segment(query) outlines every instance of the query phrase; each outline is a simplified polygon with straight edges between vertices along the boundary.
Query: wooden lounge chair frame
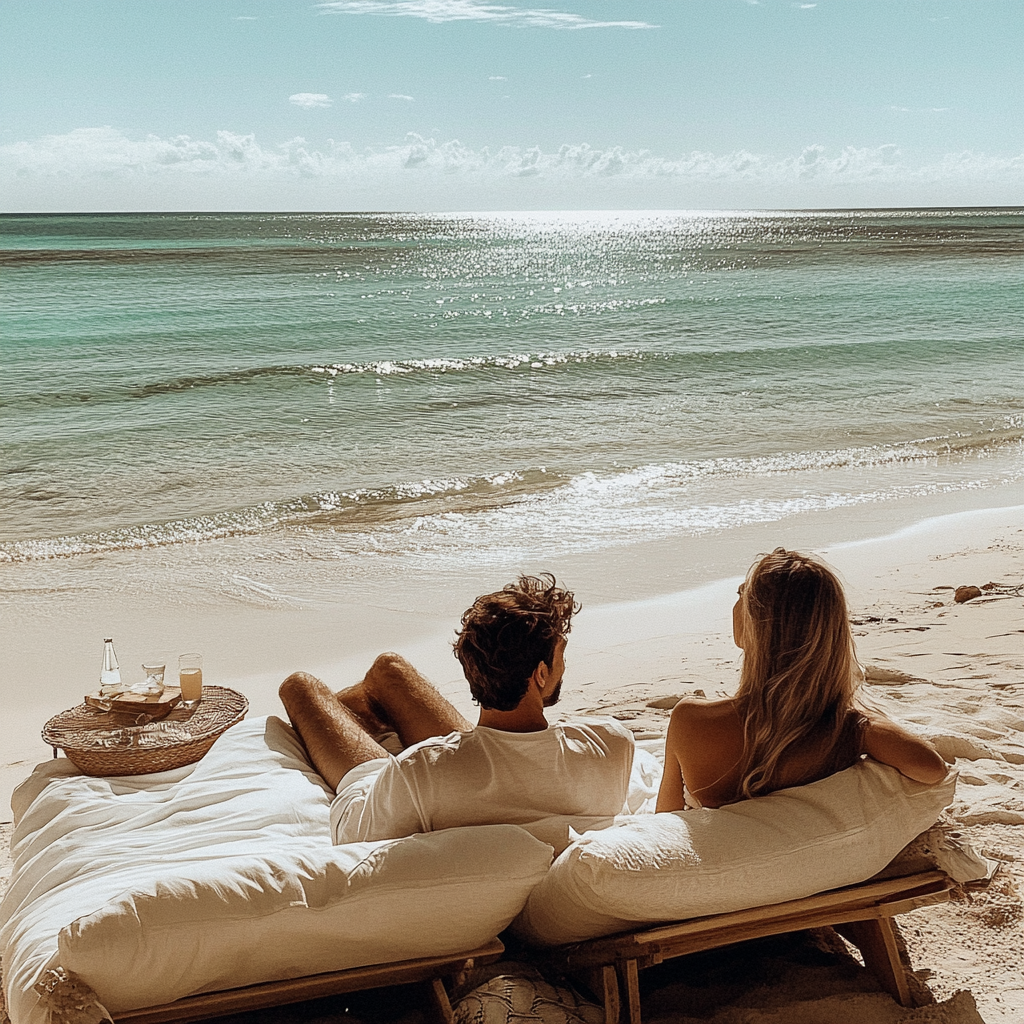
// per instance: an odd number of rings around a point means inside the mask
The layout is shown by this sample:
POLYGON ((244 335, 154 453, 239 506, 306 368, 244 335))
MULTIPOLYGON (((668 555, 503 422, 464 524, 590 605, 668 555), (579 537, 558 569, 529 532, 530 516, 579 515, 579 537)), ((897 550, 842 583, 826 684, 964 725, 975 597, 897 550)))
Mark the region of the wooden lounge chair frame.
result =
POLYGON ((553 950, 551 962, 587 985, 604 1004, 606 1024, 618 1024, 623 1018, 631 1024, 641 1024, 638 971, 675 957, 757 938, 829 925, 860 949, 865 965, 898 1003, 910 1006, 910 990, 893 931, 892 918, 923 906, 946 901, 956 883, 942 871, 929 871, 903 877, 869 882, 779 904, 684 921, 583 942, 553 950))
POLYGON ((504 946, 498 938, 476 949, 447 956, 416 959, 362 967, 187 997, 166 1004, 113 1014, 115 1024, 157 1024, 194 1021, 380 987, 418 983, 423 986, 425 1003, 432 1008, 436 1021, 448 1024, 453 1022, 452 1010, 443 979, 498 960, 504 952, 504 946))

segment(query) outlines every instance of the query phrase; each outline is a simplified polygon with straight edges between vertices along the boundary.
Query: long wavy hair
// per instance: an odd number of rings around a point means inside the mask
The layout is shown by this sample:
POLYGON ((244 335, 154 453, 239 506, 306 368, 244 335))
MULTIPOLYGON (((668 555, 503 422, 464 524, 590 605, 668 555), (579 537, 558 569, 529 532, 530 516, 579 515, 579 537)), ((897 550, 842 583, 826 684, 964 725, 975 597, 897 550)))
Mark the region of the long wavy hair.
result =
POLYGON ((780 787, 780 764, 786 752, 811 739, 821 746, 823 766, 835 760, 845 741, 860 675, 842 586, 832 571, 819 560, 780 547, 753 565, 740 592, 744 651, 736 704, 744 729, 744 754, 740 764, 739 796, 754 797, 780 787))

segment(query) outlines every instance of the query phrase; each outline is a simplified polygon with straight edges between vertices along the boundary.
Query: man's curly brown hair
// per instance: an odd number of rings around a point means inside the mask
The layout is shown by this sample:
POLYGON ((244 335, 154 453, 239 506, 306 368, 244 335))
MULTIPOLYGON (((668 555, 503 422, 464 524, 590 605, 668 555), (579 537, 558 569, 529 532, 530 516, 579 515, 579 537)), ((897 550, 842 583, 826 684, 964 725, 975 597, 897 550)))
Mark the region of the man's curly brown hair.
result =
POLYGON ((480 596, 462 617, 462 627, 453 646, 455 655, 461 663, 474 698, 483 708, 502 711, 514 710, 527 692, 529 679, 541 661, 551 668, 558 641, 570 633, 572 615, 580 610, 573 594, 559 587, 553 575, 544 573, 541 577, 524 575, 498 592, 480 596))

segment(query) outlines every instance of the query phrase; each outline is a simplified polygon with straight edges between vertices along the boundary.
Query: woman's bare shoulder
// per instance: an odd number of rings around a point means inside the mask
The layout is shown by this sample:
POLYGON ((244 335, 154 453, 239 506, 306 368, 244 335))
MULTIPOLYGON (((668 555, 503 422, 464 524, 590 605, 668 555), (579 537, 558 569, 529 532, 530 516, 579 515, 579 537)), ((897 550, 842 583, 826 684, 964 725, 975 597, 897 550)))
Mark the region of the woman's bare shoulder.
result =
POLYGON ((699 697, 684 697, 675 706, 672 713, 674 719, 686 724, 700 724, 705 725, 725 720, 733 721, 735 717, 735 707, 734 700, 730 698, 711 700, 699 697))

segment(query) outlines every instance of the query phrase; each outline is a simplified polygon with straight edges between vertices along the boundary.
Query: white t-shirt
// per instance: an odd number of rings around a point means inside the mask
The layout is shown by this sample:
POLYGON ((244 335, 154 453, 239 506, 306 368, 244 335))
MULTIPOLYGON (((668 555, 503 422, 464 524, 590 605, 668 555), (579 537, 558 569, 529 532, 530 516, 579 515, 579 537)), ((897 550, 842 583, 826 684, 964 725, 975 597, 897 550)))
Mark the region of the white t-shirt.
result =
POLYGON ((431 738, 404 750, 401 754, 362 763, 343 776, 330 810, 335 844, 396 838, 458 826, 501 823, 526 824, 551 815, 611 816, 624 811, 635 749, 631 733, 613 719, 571 717, 538 732, 514 733, 478 726, 469 731, 431 738))

